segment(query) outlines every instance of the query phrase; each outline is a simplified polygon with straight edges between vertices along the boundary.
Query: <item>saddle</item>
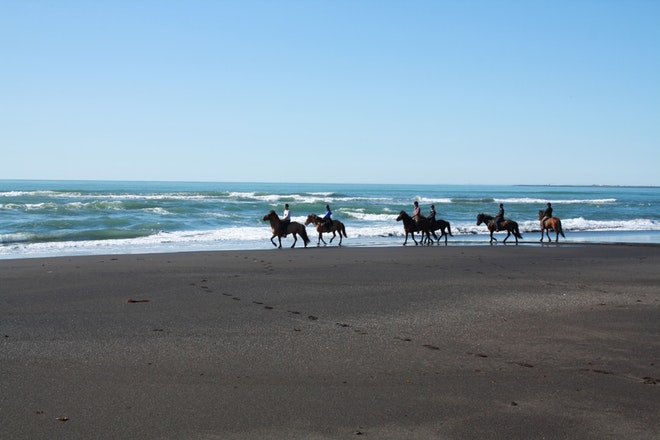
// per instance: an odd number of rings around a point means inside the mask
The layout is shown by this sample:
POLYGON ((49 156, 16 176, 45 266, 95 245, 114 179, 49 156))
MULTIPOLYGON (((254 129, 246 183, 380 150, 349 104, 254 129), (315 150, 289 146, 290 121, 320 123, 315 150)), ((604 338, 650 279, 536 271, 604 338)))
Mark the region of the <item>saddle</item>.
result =
MULTIPOLYGON (((491 222, 491 226, 492 225, 495 232, 499 232, 500 230, 499 226, 498 228, 498 224, 497 220, 493 219, 491 222)), ((501 219, 500 222, 500 223, 505 221, 505 219, 501 219)))

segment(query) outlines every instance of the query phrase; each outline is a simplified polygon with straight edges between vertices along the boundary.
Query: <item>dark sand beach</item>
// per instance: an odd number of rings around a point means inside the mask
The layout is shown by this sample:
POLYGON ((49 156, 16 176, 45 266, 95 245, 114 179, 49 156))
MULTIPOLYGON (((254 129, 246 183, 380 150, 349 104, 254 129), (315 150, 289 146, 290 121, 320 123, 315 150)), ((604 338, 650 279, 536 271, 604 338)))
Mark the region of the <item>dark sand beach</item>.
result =
POLYGON ((0 260, 0 439, 257 439, 412 438, 565 439, 652 439, 660 436, 660 247, 635 245, 535 246, 486 246, 361 248, 325 248, 0 260))

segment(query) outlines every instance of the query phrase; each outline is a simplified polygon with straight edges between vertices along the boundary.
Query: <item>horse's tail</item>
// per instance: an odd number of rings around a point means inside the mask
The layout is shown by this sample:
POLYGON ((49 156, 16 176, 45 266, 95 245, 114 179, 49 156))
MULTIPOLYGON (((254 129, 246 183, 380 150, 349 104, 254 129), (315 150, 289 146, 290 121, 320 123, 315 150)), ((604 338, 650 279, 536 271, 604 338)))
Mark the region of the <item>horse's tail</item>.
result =
POLYGON ((515 225, 514 234, 517 238, 522 239, 523 239, 523 237, 519 230, 519 226, 518 226, 517 222, 514 222, 515 225))
POLYGON ((563 228, 561 222, 562 221, 558 219, 557 223, 558 225, 559 232, 563 238, 565 238, 564 231, 563 233, 563 228))
POLYGON ((344 238, 348 238, 346 233, 345 226, 342 222, 341 226, 340 233, 343 234, 344 238))
POLYGON ((306 228, 304 226, 300 229, 299 234, 302 238, 305 245, 306 247, 310 240, 306 232, 306 228))
POLYGON ((449 222, 447 222, 448 234, 453 237, 453 235, 451 231, 451 227, 449 222))

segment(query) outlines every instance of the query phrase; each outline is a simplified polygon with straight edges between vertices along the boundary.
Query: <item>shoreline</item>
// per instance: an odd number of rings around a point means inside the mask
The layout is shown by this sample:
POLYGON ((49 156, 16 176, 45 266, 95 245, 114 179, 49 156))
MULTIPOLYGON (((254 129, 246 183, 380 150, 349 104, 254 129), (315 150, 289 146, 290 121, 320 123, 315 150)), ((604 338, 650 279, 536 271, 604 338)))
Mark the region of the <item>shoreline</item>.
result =
MULTIPOLYGON (((162 243, 149 246, 117 245, 111 241, 86 244, 72 242, 70 250, 52 249, 18 251, 14 254, 0 252, 0 261, 5 260, 42 258, 75 257, 110 255, 164 254, 194 252, 257 251, 274 249, 267 239, 247 244, 243 242, 222 242, 214 241, 206 243, 162 243)), ((660 231, 622 232, 602 231, 600 232, 590 232, 570 233, 569 238, 561 238, 559 242, 540 242, 538 233, 524 235, 535 238, 519 240, 519 246, 544 246, 553 245, 557 246, 588 245, 643 245, 660 246, 660 231), (637 241, 624 239, 637 236, 637 241)), ((403 247, 404 236, 391 237, 369 238, 346 238, 341 248, 392 248, 403 247)), ((447 245, 442 242, 431 247, 489 246, 488 235, 456 235, 448 239, 447 245)), ((505 234, 497 233, 498 242, 492 245, 516 246, 512 236, 507 243, 502 243, 505 234)), ((310 234, 309 248, 317 247, 314 234, 310 234)), ((282 241, 283 249, 290 248, 291 238, 287 238, 282 241)), ((299 239, 296 248, 303 248, 302 240, 299 239)), ((327 248, 336 247, 336 243, 328 243, 327 248)), ((415 247, 414 243, 409 242, 408 247, 415 247)), ((61 245, 64 243, 51 243, 61 245)))
POLYGON ((660 409, 660 292, 660 246, 652 244, 565 244, 541 246, 416 246, 315 248, 304 251, 277 249, 78 256, 0 260, 0 409, 5 415, 0 438, 296 438, 329 439, 364 435, 373 438, 610 438, 651 439, 660 435, 657 413, 660 409))

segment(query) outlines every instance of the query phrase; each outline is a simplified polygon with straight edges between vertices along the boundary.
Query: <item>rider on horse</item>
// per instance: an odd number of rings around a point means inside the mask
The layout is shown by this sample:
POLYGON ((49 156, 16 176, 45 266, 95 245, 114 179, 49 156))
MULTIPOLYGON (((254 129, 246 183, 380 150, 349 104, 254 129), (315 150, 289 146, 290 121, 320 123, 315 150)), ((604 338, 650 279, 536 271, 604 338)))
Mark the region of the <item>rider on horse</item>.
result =
POLYGON ((426 218, 421 214, 419 205, 417 201, 414 201, 414 207, 413 211, 412 218, 415 222, 417 229, 420 230, 420 222, 426 218))
POLYGON ((553 214, 553 208, 551 207, 551 203, 547 202, 547 207, 543 213, 543 217, 540 221, 540 225, 542 230, 543 230, 545 221, 551 218, 553 214))
POLYGON ((324 226, 329 229, 332 225, 332 213, 328 204, 325 208, 327 210, 322 218, 324 221, 324 226))
POLYGON ((289 205, 285 203, 283 214, 281 218, 280 217, 281 225, 281 230, 284 237, 288 236, 287 235, 287 228, 291 221, 290 216, 289 205))
POLYGON ((433 204, 431 206, 430 204, 430 209, 429 214, 427 218, 432 222, 434 222, 437 220, 435 219, 436 213, 435 208, 433 204))
POLYGON ((504 218, 504 208, 502 203, 500 203, 499 206, 499 210, 496 216, 494 217, 493 222, 496 231, 500 231, 500 223, 504 218))

